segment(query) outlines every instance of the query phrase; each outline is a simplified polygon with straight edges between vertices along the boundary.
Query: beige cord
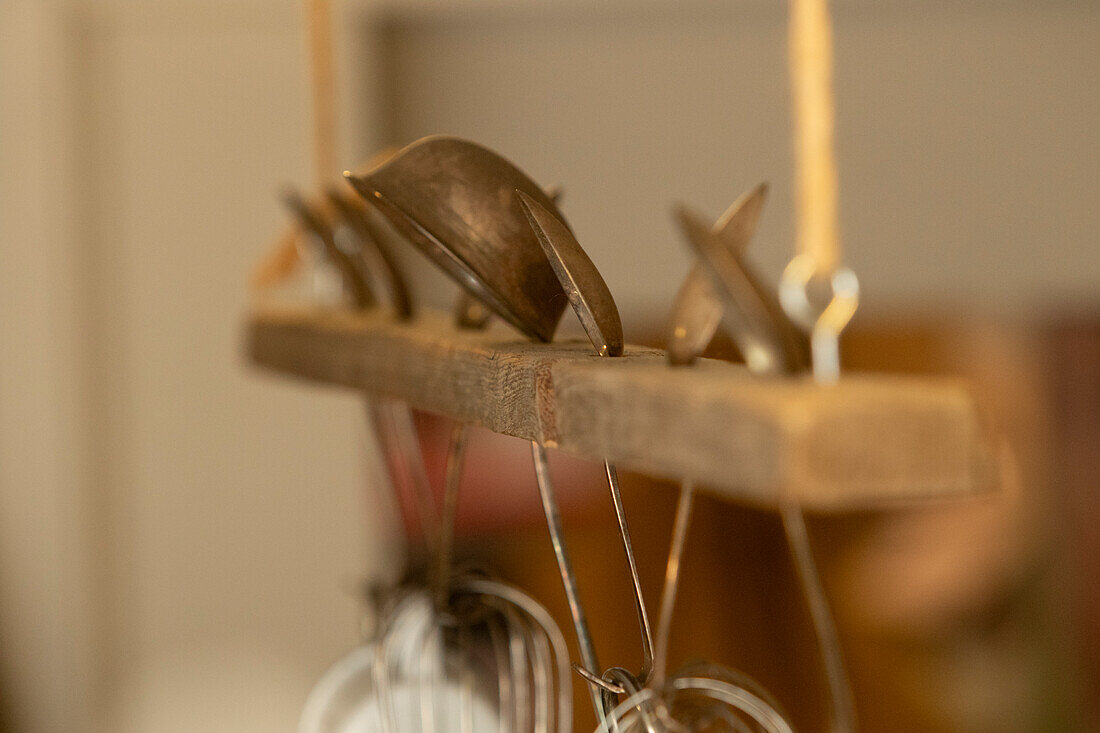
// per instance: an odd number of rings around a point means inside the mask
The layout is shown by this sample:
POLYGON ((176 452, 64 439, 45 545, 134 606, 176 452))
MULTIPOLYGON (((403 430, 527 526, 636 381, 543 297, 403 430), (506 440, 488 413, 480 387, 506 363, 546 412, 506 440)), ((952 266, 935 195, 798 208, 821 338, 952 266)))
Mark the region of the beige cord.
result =
MULTIPOLYGON (((336 151, 336 101, 331 0, 303 0, 306 18, 310 63, 313 125, 312 134, 313 159, 317 188, 320 192, 338 172, 336 151)), ((264 257, 252 273, 251 286, 258 291, 277 284, 297 270, 301 263, 301 256, 297 245, 300 229, 297 225, 289 227, 279 238, 276 244, 264 257)))
POLYGON ((264 256, 252 272, 250 284, 254 290, 261 290, 275 285, 287 278, 297 269, 300 263, 300 255, 297 245, 300 229, 297 225, 291 225, 281 234, 276 243, 264 256))
MULTIPOLYGON (((838 178, 835 155, 834 130, 835 107, 833 90, 832 27, 826 0, 791 0, 789 40, 795 134, 797 221, 797 252, 813 260, 818 272, 831 272, 840 264, 840 250, 838 223, 838 178)), ((310 51, 313 103, 313 142, 315 173, 319 188, 323 187, 336 170, 336 151, 335 84, 331 0, 305 0, 310 51)), ((272 259, 281 262, 285 272, 288 256, 285 251, 272 259)))
POLYGON ((797 221, 797 253, 813 260, 819 273, 830 273, 840 264, 837 191, 838 183, 834 139, 834 117, 832 27, 826 0, 791 0, 789 43, 795 137, 797 221))
POLYGON ((331 0, 304 0, 306 7, 313 105, 313 152, 317 189, 322 190, 339 171, 337 167, 336 142, 336 94, 334 65, 333 28, 331 0))

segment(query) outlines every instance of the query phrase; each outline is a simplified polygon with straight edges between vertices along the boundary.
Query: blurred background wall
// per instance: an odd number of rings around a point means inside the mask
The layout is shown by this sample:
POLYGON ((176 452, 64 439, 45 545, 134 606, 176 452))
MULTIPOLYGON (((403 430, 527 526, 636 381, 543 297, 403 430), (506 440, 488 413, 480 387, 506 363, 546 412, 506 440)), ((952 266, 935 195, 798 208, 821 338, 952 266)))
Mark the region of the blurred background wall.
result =
MULTIPOLYGON (((290 0, 105 1, 5 0, 0 6, 0 669, 0 709, 12 731, 291 730, 310 682, 358 638, 358 581, 388 571, 382 556, 395 528, 363 504, 363 438, 357 398, 260 377, 245 368, 238 347, 248 273, 287 222, 275 195, 282 184, 310 185, 307 70, 300 8, 290 0)), ((621 303, 628 340, 652 339, 689 260, 667 213, 681 199, 716 216, 747 187, 769 179, 773 192, 751 255, 773 277, 789 256, 792 242, 785 4, 761 0, 608 2, 489 0, 391 0, 340 4, 342 165, 353 168, 379 147, 438 131, 465 136, 502 151, 542 182, 562 184, 570 221, 621 303)), ((1014 369, 1052 342, 988 334, 1030 334, 1056 323, 1094 323, 1100 291, 1100 143, 1100 5, 1067 0, 942 2, 836 2, 838 123, 843 225, 847 256, 865 291, 856 325, 964 322, 965 345, 982 333, 1004 347, 982 352, 1014 369)), ((1078 480, 1080 507, 1091 507, 1096 474, 1078 480)), ((1073 334, 1061 342, 1067 360, 1081 359, 1073 334)), ((420 293, 451 292, 425 274, 420 293)))

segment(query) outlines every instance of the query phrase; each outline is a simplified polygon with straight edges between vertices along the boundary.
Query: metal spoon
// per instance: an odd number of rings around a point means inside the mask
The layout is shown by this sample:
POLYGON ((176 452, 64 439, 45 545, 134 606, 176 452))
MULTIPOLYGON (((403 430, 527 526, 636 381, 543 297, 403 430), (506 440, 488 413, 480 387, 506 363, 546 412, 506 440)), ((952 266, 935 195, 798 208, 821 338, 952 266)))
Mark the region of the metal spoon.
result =
MULTIPOLYGON (((487 327, 493 312, 488 308, 476 297, 466 290, 462 290, 456 300, 453 312, 455 325, 459 328, 466 330, 481 330, 487 327)), ((559 205, 563 196, 563 190, 558 184, 544 188, 547 196, 553 201, 555 205, 559 205)))

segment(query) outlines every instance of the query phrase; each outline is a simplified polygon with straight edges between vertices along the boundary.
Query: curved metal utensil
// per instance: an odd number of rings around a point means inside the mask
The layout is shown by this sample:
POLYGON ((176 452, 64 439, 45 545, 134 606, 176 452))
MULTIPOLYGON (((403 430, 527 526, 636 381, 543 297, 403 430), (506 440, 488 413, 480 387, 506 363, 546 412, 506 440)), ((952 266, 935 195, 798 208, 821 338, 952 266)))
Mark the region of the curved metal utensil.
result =
MULTIPOLYGON (((705 265, 695 261, 674 300, 667 335, 669 360, 674 366, 691 364, 709 345, 721 322, 724 308, 722 300, 705 265)), ((739 256, 743 253, 755 232, 768 190, 768 184, 764 183, 740 197, 729 207, 712 229, 712 234, 723 242, 732 253, 739 256)))
MULTIPOLYGON (((750 237, 757 213, 748 208, 747 215, 739 213, 755 200, 762 203, 764 190, 762 186, 735 203, 709 233, 694 214, 682 208, 677 213, 686 234, 710 272, 712 285, 717 284, 727 307, 716 309, 719 319, 724 316, 751 372, 765 374, 802 372, 809 367, 809 345, 783 311, 776 296, 740 257, 750 237)), ((780 508, 783 526, 800 585, 808 605, 829 687, 832 710, 832 730, 840 732, 855 730, 853 705, 836 630, 813 556, 802 510, 798 505, 784 501, 780 508)), ((715 324, 715 293, 688 280, 676 298, 670 329, 670 361, 689 364, 709 343, 715 324)), ((682 488, 673 543, 670 554, 658 633, 658 671, 663 674, 670 620, 676 592, 678 569, 691 502, 691 485, 686 481, 682 488), (679 529, 681 512, 685 523, 684 531, 679 529)))
POLYGON ((720 325, 723 315, 723 303, 714 286, 710 274, 697 264, 692 266, 675 297, 666 332, 667 351, 669 363, 675 366, 691 365, 706 349, 713 339, 720 325))
MULTIPOLYGON (((492 313, 479 299, 466 290, 462 290, 457 298, 453 309, 455 325, 460 329, 471 330, 482 330, 488 326, 492 313)), ((546 194, 556 205, 560 205, 563 194, 562 188, 556 184, 544 188, 546 194)))
MULTIPOLYGON (((360 307, 369 307, 378 303, 367 282, 382 283, 390 305, 402 317, 411 312, 407 288, 396 266, 377 244, 367 228, 355 225, 360 221, 352 215, 366 213, 334 192, 328 192, 327 201, 331 208, 311 204, 292 190, 283 199, 297 215, 303 226, 323 242, 325 255, 344 277, 346 289, 363 294, 354 296, 360 307), (354 239, 350 247, 354 255, 350 254, 338 245, 336 231, 343 224, 353 227, 354 239)), ((432 494, 412 414, 407 405, 387 398, 372 399, 367 397, 364 402, 368 420, 383 447, 383 457, 393 487, 405 486, 414 499, 417 520, 427 546, 435 550, 439 545, 439 521, 432 503, 432 494)))
MULTIPOLYGON (((293 210, 304 227, 322 242, 325 255, 341 273, 347 289, 360 307, 373 306, 378 302, 366 281, 387 282, 386 290, 391 299, 390 304, 400 316, 412 311, 404 281, 396 267, 382 252, 366 228, 354 227, 355 240, 351 247, 361 256, 354 258, 337 245, 335 220, 343 220, 352 226, 354 212, 341 205, 343 197, 330 192, 327 198, 333 209, 311 204, 293 190, 284 193, 284 202, 293 210), (372 251, 378 255, 373 259, 368 255, 372 251)), ((393 488, 405 485, 414 498, 417 520, 427 546, 434 549, 439 547, 438 520, 432 502, 432 494, 411 411, 404 403, 384 398, 374 399, 366 398, 364 402, 368 420, 384 449, 383 455, 393 488)))
MULTIPOLYGON (((623 337, 620 317, 612 295, 601 275, 569 229, 557 218, 524 192, 516 190, 516 195, 569 301, 598 354, 604 357, 620 356, 623 352, 623 337)), ((615 466, 605 461, 605 469, 631 578, 642 643, 643 663, 638 678, 648 679, 653 667, 653 648, 652 635, 628 528, 615 466)), ((586 678, 598 685, 605 680, 617 684, 616 671, 630 679, 636 678, 622 668, 611 668, 600 679, 585 673, 586 678)), ((563 564, 561 571, 567 590, 573 586, 570 604, 580 603, 575 598, 575 579, 566 576, 572 571, 563 564)), ((595 665, 595 654, 581 656, 591 672, 600 671, 595 665)), ((535 470, 540 478, 540 489, 547 473, 544 465, 535 470)), ((535 450, 536 463, 545 460, 544 453, 535 450)), ((582 630, 578 623, 578 636, 582 630)), ((607 696, 600 692, 601 700, 607 696)))
POLYGON ((809 353, 805 337, 795 329, 783 312, 776 297, 762 282, 741 257, 730 249, 722 238, 703 222, 700 216, 684 206, 676 208, 676 217, 689 242, 712 276, 712 282, 726 302, 723 317, 730 329, 730 333, 750 368, 757 373, 791 373, 803 370, 808 363, 809 353))
POLYGON ((525 192, 517 190, 516 195, 530 224, 562 288, 598 353, 602 356, 620 356, 623 351, 623 334, 620 316, 610 291, 594 264, 581 247, 572 233, 564 223, 525 192))
POLYGON ((315 236, 322 244, 325 254, 340 273, 345 288, 357 307, 362 308, 369 307, 375 304, 376 300, 366 283, 359 269, 348 255, 337 246, 334 231, 326 212, 309 202, 295 190, 289 189, 282 193, 282 201, 292 212, 307 231, 315 236))
POLYGON ((384 292, 390 305, 401 319, 410 318, 414 312, 408 286, 391 251, 384 245, 369 217, 370 213, 361 203, 351 200, 341 192, 331 189, 325 194, 339 216, 340 222, 349 227, 354 233, 365 276, 377 291, 384 292))
POLYGON ((471 142, 449 137, 429 137, 411 144, 382 165, 362 175, 346 174, 352 185, 408 239, 482 302, 525 334, 549 342, 565 307, 560 286, 512 192, 520 189, 560 219, 564 219, 549 196, 514 165, 497 154, 471 142))

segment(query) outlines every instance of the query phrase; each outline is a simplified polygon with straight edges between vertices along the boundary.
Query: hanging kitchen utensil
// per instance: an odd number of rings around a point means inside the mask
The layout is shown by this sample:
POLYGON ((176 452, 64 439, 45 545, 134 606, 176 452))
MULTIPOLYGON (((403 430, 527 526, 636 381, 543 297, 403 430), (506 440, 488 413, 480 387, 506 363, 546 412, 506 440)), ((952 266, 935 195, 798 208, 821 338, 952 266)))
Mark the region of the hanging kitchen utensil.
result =
MULTIPOLYGON (((687 239, 710 274, 714 291, 695 290, 695 299, 724 299, 723 321, 730 325, 730 335, 745 358, 749 371, 762 376, 805 373, 810 364, 806 342, 785 313, 777 297, 747 263, 742 253, 747 241, 743 238, 721 236, 726 230, 720 223, 709 230, 701 224, 699 218, 683 207, 678 207, 677 215, 687 239)), ((787 500, 780 502, 780 514, 799 582, 810 613, 829 690, 833 730, 845 733, 854 729, 854 717, 849 686, 836 630, 812 552, 802 509, 798 504, 787 500)), ((683 316, 673 315, 674 330, 688 323, 683 316)), ((704 338, 685 339, 705 348, 704 338)), ((706 308, 696 305, 683 310, 689 312, 706 308)), ((727 222, 738 218, 736 214, 724 218, 727 222)), ((829 352, 835 356, 835 342, 829 352)))
POLYGON ((407 146, 382 165, 361 174, 345 174, 359 193, 429 258, 479 300, 526 335, 549 342, 565 307, 559 284, 519 211, 513 192, 519 189, 553 212, 558 210, 549 196, 529 178, 500 155, 471 142, 449 137, 428 137, 407 146))

